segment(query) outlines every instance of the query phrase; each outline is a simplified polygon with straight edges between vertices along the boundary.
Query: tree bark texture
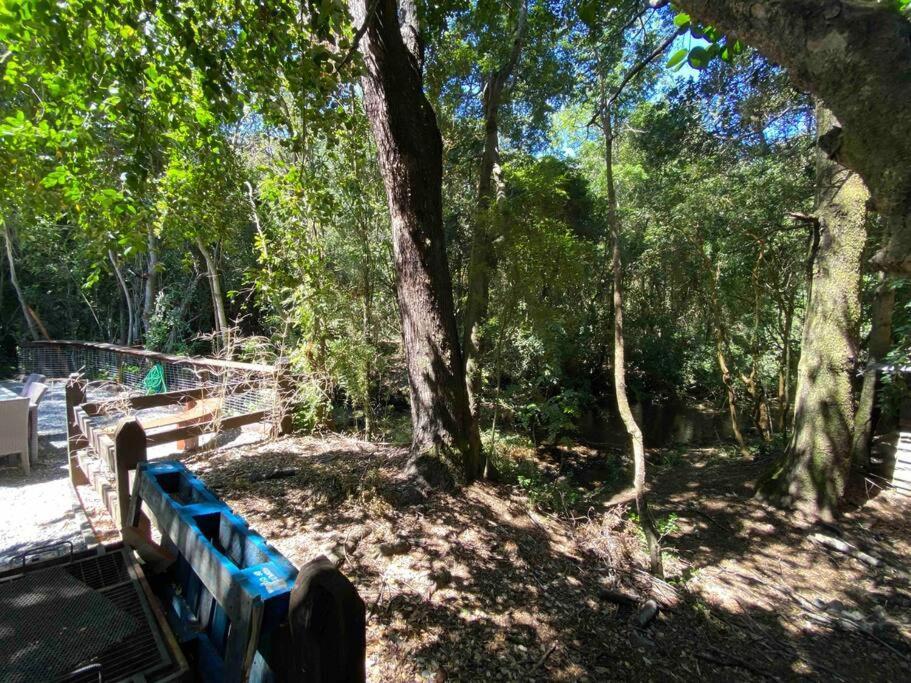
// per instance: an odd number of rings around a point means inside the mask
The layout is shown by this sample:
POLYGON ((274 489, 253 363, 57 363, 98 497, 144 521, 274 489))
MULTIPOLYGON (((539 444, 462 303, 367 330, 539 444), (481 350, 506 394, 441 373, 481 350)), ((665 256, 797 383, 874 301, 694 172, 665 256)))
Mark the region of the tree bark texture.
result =
POLYGON ((911 24, 891 3, 866 0, 680 0, 677 5, 705 23, 737 37, 787 69, 794 83, 821 99, 841 124, 831 130, 821 142, 832 158, 860 175, 872 195, 877 210, 887 221, 890 238, 872 260, 881 270, 911 273, 911 162, 911 118, 907 114, 911 109, 911 24))
POLYGON ((362 80, 365 105, 378 150, 379 163, 391 216, 397 299, 409 380, 413 434, 411 469, 432 485, 445 484, 452 474, 439 463, 448 461, 459 466, 465 480, 473 480, 480 472, 480 437, 469 407, 462 355, 457 331, 442 219, 442 139, 432 107, 424 94, 420 65, 422 54, 413 5, 402 9, 408 24, 400 28, 398 6, 396 0, 350 0, 349 7, 357 25, 367 24, 360 46, 367 71, 362 80))
POLYGON ((634 490, 639 521, 646 539, 650 560, 651 573, 663 579, 663 569, 659 537, 654 521, 649 510, 646 487, 646 467, 643 435, 630 406, 627 393, 625 366, 625 344, 623 324, 623 290, 621 252, 620 247, 621 225, 613 173, 613 136, 612 113, 609 107, 602 105, 601 116, 605 150, 605 175, 608 199, 607 214, 612 245, 613 317, 614 350, 613 361, 615 395, 619 413, 632 445, 634 465, 634 490))
POLYGON ((468 275, 467 295, 463 319, 463 332, 462 345, 470 406, 476 421, 479 416, 478 406, 482 383, 480 356, 482 352, 481 327, 487 318, 490 281, 497 267, 496 239, 498 235, 498 216, 494 215, 496 209, 505 198, 505 186, 503 181, 499 147, 498 117, 504 91, 519 58, 524 39, 527 21, 527 3, 523 1, 520 6, 510 54, 500 68, 488 74, 482 94, 485 125, 485 139, 480 168, 478 194, 478 213, 473 230, 468 275))
MULTIPOLYGON (((860 176, 828 158, 823 150, 817 152, 817 191, 816 208, 819 236, 812 262, 812 280, 806 314, 795 395, 794 433, 785 456, 760 483, 759 494, 776 503, 800 508, 812 515, 831 520, 844 490, 850 463, 854 414, 852 380, 857 354, 857 339, 860 316, 859 294, 861 257, 866 236, 866 205, 868 193, 860 176)), ((837 123, 830 112, 818 106, 818 125, 821 138, 837 123)))
POLYGON ((891 283, 884 276, 876 290, 872 308, 872 323, 868 343, 868 359, 854 420, 854 428, 851 461, 856 468, 865 469, 869 462, 870 446, 873 431, 873 416, 878 384, 878 373, 877 366, 885 357, 891 346, 893 312, 895 301, 895 292, 891 283))

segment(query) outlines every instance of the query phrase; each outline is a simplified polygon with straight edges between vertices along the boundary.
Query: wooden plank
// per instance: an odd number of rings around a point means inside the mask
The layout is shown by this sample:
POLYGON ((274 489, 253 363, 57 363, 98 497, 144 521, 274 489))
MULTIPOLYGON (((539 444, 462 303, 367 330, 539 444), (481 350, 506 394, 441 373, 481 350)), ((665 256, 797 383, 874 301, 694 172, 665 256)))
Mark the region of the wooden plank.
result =
POLYGON ((83 404, 82 408, 91 416, 102 414, 112 407, 116 409, 120 406, 126 405, 135 410, 139 410, 170 405, 178 405, 193 400, 198 400, 213 396, 231 396, 236 394, 258 389, 255 383, 243 382, 238 382, 227 384, 211 385, 190 389, 184 389, 156 394, 129 397, 125 399, 109 399, 83 404))
POLYGON ((101 470, 98 461, 91 458, 82 450, 78 456, 80 469, 85 473, 89 483, 99 496, 118 527, 122 525, 118 518, 120 506, 117 497, 116 490, 101 470))
POLYGON ((114 473, 116 480, 118 507, 118 526, 123 527, 130 514, 130 486, 129 475, 137 466, 141 462, 147 461, 146 433, 136 418, 127 418, 120 423, 114 437, 114 473))
POLYGON ((149 433, 146 437, 147 446, 150 447, 203 435, 215 433, 219 430, 229 429, 266 420, 271 415, 270 411, 259 411, 251 413, 229 417, 218 420, 212 420, 193 425, 169 429, 165 431, 149 433))
POLYGON ((191 424, 201 420, 212 420, 220 411, 222 403, 221 399, 205 399, 188 406, 183 412, 148 418, 139 418, 144 429, 153 429, 166 426, 191 424))

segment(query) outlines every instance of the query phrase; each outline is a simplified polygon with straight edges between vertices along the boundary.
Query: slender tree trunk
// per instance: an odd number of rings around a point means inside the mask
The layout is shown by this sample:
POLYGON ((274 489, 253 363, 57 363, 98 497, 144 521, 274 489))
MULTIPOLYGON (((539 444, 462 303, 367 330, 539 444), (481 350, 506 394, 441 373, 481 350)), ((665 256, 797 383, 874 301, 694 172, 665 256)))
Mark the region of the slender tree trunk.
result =
POLYGON ((869 463, 870 447, 873 431, 873 417, 878 381, 878 364, 882 362, 891 347, 892 327, 892 320, 895 301, 895 292, 890 281, 883 275, 876 290, 872 310, 872 324, 868 342, 868 359, 854 421, 854 430, 852 446, 852 464, 859 469, 865 469, 869 463))
MULTIPOLYGON (((746 445, 744 437, 739 425, 735 379, 725 356, 726 336, 718 294, 720 275, 720 266, 715 267, 711 298, 716 358, 724 387, 726 392, 726 400, 733 433, 741 455, 749 458, 750 452, 746 445)), ((707 267, 712 266, 707 261, 707 267)))
POLYGON ((28 304, 18 281, 16 270, 12 244, 12 236, 8 225, 4 221, 3 226, 6 256, 7 256, 10 280, 16 295, 30 334, 33 340, 38 340, 42 335, 47 338, 47 334, 34 312, 28 304))
POLYGON ((124 323, 125 323, 125 333, 122 337, 126 346, 131 346, 134 340, 133 333, 133 305, 129 290, 124 279, 119 265, 112 250, 108 250, 109 259, 113 269, 114 274, 122 293, 126 311, 124 323))
POLYGON ((228 338, 230 326, 227 317, 217 264, 210 250, 202 239, 197 236, 196 241, 197 246, 204 258, 209 281, 215 319, 216 331, 223 349, 228 349, 228 338))
POLYGON ((623 324, 623 290, 620 242, 621 225, 613 173, 613 136, 612 113, 606 102, 602 88, 601 120, 604 138, 608 210, 608 220, 612 244, 613 308, 614 357, 613 362, 615 395, 619 413, 632 444, 634 467, 634 482, 637 510, 641 526, 645 535, 650 559, 651 572, 658 577, 663 577, 663 570, 659 536, 649 509, 646 488, 646 467, 643 435, 630 406, 627 394, 625 364, 625 346, 623 324))
POLYGON ((527 3, 523 0, 520 5, 511 53, 504 64, 497 70, 488 75, 482 95, 485 123, 485 141, 480 167, 478 195, 478 210, 472 237, 468 275, 467 295, 463 319, 463 334, 462 343, 470 406, 475 419, 479 419, 479 402, 482 380, 480 358, 482 350, 481 327, 487 318, 490 281, 497 266, 496 242, 499 220, 496 210, 505 198, 505 189, 500 162, 498 124, 498 115, 504 91, 520 55, 527 22, 527 3))
POLYGON ((143 313, 142 312, 143 326, 146 334, 148 334, 150 321, 154 313, 158 291, 158 240, 153 230, 149 227, 147 235, 148 252, 147 259, 147 271, 144 290, 143 313))
POLYGON ((481 471, 479 432, 469 407, 462 355, 456 325, 442 219, 442 141, 435 115, 424 93, 421 74, 423 55, 415 8, 411 0, 402 3, 403 25, 399 25, 398 3, 393 0, 350 0, 349 6, 356 23, 366 27, 360 46, 367 71, 362 80, 365 105, 378 150, 379 164, 385 186, 392 225, 397 298, 409 379, 413 436, 409 470, 430 485, 442 485, 452 480, 452 472, 441 464, 447 461, 459 467, 465 480, 473 480, 481 471))
MULTIPOLYGON (((854 414, 852 398, 852 376, 857 354, 857 337, 860 314, 859 293, 861 256, 865 240, 867 190, 859 176, 834 162, 821 150, 817 154, 817 211, 819 240, 813 260, 813 276, 806 314, 795 398, 794 434, 784 458, 760 481, 758 494, 775 503, 799 508, 823 519, 832 519, 843 494, 850 463, 854 414)), ((837 124, 830 112, 819 105, 816 112, 820 139, 837 124)))
POLYGON ((770 443, 772 439, 772 425, 759 365, 760 357, 760 335, 762 319, 762 302, 763 298, 760 274, 760 268, 765 256, 765 246, 763 242, 760 247, 758 256, 751 275, 754 295, 753 326, 750 338, 751 369, 749 375, 743 379, 752 403, 752 414, 754 425, 764 442, 770 443))
POLYGON ((792 347, 791 342, 795 304, 795 293, 792 287, 785 306, 783 332, 783 347, 780 371, 778 396, 779 402, 779 413, 778 428, 780 433, 785 434, 789 426, 791 391, 791 351, 792 347))

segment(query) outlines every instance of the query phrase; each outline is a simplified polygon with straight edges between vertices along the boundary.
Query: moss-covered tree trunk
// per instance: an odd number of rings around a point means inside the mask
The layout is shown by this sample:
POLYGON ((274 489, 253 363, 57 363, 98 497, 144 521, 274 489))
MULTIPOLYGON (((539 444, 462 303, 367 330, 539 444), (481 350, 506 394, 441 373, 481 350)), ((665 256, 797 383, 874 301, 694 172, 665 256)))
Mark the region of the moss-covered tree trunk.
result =
MULTIPOLYGON (((795 397, 794 433, 785 456, 760 483, 759 495, 775 503, 800 508, 814 516, 831 520, 843 493, 850 466, 854 412, 852 390, 852 380, 857 354, 857 339, 860 314, 859 290, 861 257, 865 240, 867 190, 860 177, 832 160, 820 150, 817 154, 817 191, 816 208, 818 239, 812 259, 812 281, 804 326, 795 397)), ((831 113, 821 106, 817 110, 819 136, 823 137, 838 124, 831 113)))
POLYGON ((911 273, 911 115, 911 21, 898 10, 896 2, 878 2, 871 0, 751 0, 679 0, 674 4, 703 22, 744 41, 787 70, 793 81, 825 102, 842 126, 833 130, 824 142, 833 158, 862 177, 887 225, 887 240, 873 259, 878 268, 888 272, 911 273))
POLYGON ((869 461, 870 446, 873 430, 873 416, 878 379, 877 366, 887 354, 891 345, 893 311, 895 300, 895 292, 890 281, 884 276, 877 287, 872 308, 872 323, 868 343, 868 360, 855 416, 852 452, 852 462, 855 467, 862 469, 866 467, 869 461))

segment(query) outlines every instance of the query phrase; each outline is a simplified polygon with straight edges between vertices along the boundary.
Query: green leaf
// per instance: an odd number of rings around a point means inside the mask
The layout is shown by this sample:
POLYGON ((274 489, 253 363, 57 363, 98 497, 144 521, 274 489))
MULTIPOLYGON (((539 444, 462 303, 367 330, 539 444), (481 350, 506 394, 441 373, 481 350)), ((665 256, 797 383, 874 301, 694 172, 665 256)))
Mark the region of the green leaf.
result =
POLYGON ((690 51, 688 58, 688 62, 691 67, 698 70, 704 69, 709 63, 711 56, 705 48, 699 47, 693 47, 690 51))
POLYGON ((674 67, 682 63, 689 53, 689 52, 686 48, 682 48, 673 53, 666 63, 667 68, 674 67))
POLYGON ((691 18, 689 14, 685 13, 678 13, 674 18, 674 25, 679 28, 685 28, 689 26, 691 22, 691 18))

